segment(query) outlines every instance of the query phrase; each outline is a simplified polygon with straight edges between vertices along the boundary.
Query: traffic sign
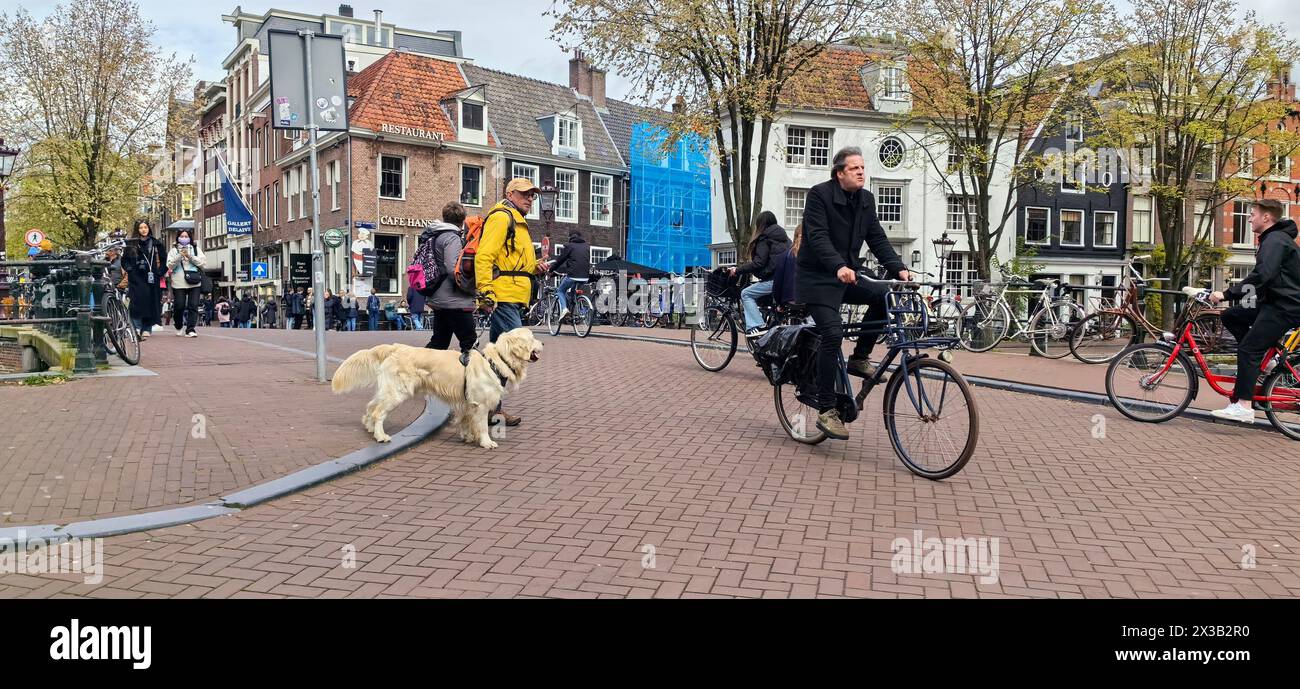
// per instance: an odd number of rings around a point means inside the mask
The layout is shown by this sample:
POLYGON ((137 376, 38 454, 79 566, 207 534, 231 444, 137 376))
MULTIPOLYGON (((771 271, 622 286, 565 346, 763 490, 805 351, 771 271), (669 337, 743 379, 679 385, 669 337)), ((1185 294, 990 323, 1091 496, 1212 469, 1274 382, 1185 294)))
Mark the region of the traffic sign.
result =
POLYGON ((248 282, 248 273, 245 271, 236 271, 236 282, 248 282))
POLYGON ((269 273, 268 264, 264 262, 255 262, 251 264, 251 271, 253 279, 264 279, 268 277, 269 273))
POLYGON ((38 229, 30 229, 25 235, 25 242, 30 247, 38 247, 42 241, 44 241, 46 237, 42 231, 38 229))

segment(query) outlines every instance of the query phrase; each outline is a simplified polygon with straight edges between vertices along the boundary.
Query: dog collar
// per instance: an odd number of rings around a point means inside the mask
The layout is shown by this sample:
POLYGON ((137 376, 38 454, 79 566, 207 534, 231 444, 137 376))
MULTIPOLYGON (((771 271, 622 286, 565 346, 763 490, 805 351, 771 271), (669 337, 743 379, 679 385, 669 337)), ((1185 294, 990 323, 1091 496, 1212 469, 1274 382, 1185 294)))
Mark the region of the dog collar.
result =
POLYGON ((489 365, 493 372, 498 378, 502 386, 505 387, 508 382, 508 378, 501 375, 495 364, 491 359, 487 359, 489 365))

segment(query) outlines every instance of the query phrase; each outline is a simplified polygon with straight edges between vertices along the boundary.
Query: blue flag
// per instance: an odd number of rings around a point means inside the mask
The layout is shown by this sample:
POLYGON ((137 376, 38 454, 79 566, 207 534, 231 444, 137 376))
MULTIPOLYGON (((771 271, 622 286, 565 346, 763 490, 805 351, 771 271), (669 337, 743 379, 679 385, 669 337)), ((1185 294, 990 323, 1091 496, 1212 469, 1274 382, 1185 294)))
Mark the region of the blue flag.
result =
POLYGON ((227 230, 228 236, 244 236, 251 235, 253 230, 253 216, 247 205, 232 183, 223 162, 218 158, 219 171, 224 205, 227 230))

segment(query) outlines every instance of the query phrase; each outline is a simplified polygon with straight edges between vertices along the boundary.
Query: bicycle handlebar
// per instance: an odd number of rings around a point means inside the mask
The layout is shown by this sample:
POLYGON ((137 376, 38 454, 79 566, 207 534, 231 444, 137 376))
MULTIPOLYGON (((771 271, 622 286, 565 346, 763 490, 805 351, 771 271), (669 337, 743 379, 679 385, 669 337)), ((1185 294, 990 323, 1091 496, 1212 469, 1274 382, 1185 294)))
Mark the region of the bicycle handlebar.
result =
POLYGON ((892 287, 919 287, 924 286, 940 288, 946 286, 946 283, 936 282, 910 281, 885 279, 877 279, 865 272, 858 272, 857 276, 860 281, 877 284, 888 285, 892 287))

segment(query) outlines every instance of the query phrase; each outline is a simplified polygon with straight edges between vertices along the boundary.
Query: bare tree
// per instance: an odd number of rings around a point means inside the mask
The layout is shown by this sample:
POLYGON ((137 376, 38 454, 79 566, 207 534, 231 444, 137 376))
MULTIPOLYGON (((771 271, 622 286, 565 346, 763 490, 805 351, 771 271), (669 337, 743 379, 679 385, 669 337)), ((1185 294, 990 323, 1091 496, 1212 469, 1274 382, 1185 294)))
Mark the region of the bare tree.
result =
POLYGON ((897 122, 898 130, 913 139, 936 171, 946 194, 962 198, 967 238, 981 277, 987 279, 995 252, 1009 221, 1014 219, 1017 187, 1032 183, 1041 164, 1033 154, 1030 135, 1038 126, 1050 127, 1063 98, 1069 98, 1087 78, 1079 72, 1085 58, 1096 53, 1108 5, 1102 0, 905 0, 890 22, 905 46, 909 66, 912 113, 897 122), (1012 189, 998 207, 993 206, 992 186, 1009 183, 1012 189))
POLYGON ((747 244, 763 193, 770 133, 780 115, 779 98, 792 79, 807 72, 828 45, 860 34, 885 0, 572 0, 553 6, 553 37, 568 47, 580 48, 597 62, 631 78, 634 92, 640 93, 644 103, 661 108, 678 95, 684 96, 686 108, 672 118, 670 141, 688 133, 711 134, 717 153, 729 234, 739 250, 747 244))
POLYGON ((0 80, 0 121, 6 122, 7 136, 25 147, 24 166, 18 180, 18 204, 39 204, 53 211, 62 226, 48 228, 67 245, 89 246, 109 223, 119 223, 135 204, 133 193, 143 172, 139 160, 149 143, 161 143, 165 131, 169 97, 183 89, 190 79, 190 63, 162 57, 150 41, 155 30, 130 0, 88 0, 54 7, 40 23, 21 7, 12 15, 0 14, 0 80))

